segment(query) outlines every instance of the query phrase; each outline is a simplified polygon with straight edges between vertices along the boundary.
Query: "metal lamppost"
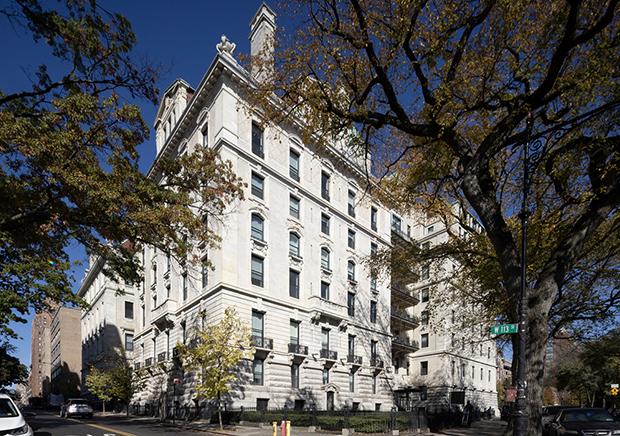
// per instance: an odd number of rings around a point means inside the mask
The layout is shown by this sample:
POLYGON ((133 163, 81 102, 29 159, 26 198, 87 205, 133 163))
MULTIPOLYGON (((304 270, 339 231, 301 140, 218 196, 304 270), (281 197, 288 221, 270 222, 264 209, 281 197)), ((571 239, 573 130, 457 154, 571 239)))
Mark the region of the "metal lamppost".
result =
POLYGON ((528 427, 527 402, 526 350, 527 340, 528 311, 527 308, 527 287, 526 278, 527 256, 527 229, 529 213, 527 202, 530 186, 530 158, 529 154, 531 126, 531 114, 529 114, 527 121, 527 136, 523 148, 523 175, 522 198, 521 210, 519 215, 521 222, 521 261, 520 263, 521 271, 520 294, 518 312, 519 322, 519 346, 517 376, 517 389, 516 408, 514 416, 514 436, 526 436, 528 427))
POLYGON ((527 414, 527 395, 526 356, 528 318, 527 295, 527 279, 526 275, 527 261, 527 229, 530 212, 528 206, 528 197, 531 185, 531 178, 541 157, 568 133, 574 126, 569 125, 554 127, 544 132, 538 134, 532 139, 533 118, 531 112, 526 119, 526 138, 523 148, 523 172, 522 203, 519 215, 521 222, 521 261, 520 265, 521 273, 519 305, 518 309, 519 325, 519 346, 517 376, 517 388, 516 409, 514 415, 514 436, 526 436, 529 418, 527 414))

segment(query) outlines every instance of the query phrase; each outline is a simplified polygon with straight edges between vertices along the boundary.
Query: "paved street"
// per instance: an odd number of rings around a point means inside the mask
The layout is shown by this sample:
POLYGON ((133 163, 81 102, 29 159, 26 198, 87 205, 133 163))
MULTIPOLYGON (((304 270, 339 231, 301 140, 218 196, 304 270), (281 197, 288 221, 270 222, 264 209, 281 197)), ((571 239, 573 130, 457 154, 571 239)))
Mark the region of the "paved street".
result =
POLYGON ((96 417, 92 420, 82 419, 63 419, 55 415, 45 412, 39 412, 35 418, 28 419, 29 423, 35 431, 35 436, 125 436, 159 436, 172 433, 176 435, 189 435, 196 436, 197 432, 178 429, 173 429, 156 424, 149 420, 128 420, 118 417, 96 417))
MULTIPOLYGON (((35 436, 159 436, 168 434, 183 435, 214 434, 198 427, 193 430, 163 425, 151 419, 129 419, 119 416, 112 416, 96 417, 92 420, 80 419, 62 419, 57 416, 43 411, 34 418, 29 419, 29 423, 35 431, 35 436)), ((505 428, 506 423, 498 420, 482 421, 474 423, 471 428, 461 427, 442 431, 428 436, 501 436, 505 428)), ((271 435, 271 429, 267 428, 247 427, 240 426, 235 430, 225 432, 237 434, 241 436, 266 436, 271 435)), ((318 435, 326 433, 310 433, 305 429, 295 428, 292 434, 298 436, 307 436, 318 435)))

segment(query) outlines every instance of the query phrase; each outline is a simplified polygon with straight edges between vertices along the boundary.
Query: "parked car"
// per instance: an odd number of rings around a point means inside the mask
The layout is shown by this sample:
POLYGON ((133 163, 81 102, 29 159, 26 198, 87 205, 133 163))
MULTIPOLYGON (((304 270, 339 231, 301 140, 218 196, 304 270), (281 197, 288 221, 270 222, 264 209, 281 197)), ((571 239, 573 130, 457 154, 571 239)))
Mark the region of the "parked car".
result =
POLYGON ((66 418, 75 416, 79 416, 88 418, 92 418, 93 414, 93 409, 87 401, 83 399, 77 398, 69 399, 61 405, 60 412, 60 417, 64 417, 66 418))
POLYGON ((552 421, 550 425, 550 436, 589 435, 605 436, 620 435, 620 423, 614 421, 613 417, 607 410, 600 408, 569 408, 560 411, 552 421))
POLYGON ((549 435, 549 430, 551 421, 556 417, 561 410, 569 408, 575 408, 575 406, 563 406, 556 405, 552 406, 544 406, 542 410, 542 416, 543 436, 549 435))
POLYGON ((33 436, 33 431, 30 426, 26 422, 24 417, 19 409, 8 395, 0 394, 0 434, 4 435, 25 436, 33 436))

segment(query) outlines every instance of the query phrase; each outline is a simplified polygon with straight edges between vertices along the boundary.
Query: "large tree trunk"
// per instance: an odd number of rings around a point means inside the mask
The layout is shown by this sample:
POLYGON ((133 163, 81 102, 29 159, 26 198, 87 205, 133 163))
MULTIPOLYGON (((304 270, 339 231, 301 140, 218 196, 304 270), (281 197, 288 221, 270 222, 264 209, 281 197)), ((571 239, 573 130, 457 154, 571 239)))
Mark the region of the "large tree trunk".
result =
POLYGON ((545 354, 548 337, 548 315, 551 304, 549 297, 552 293, 551 285, 543 285, 529 291, 528 306, 528 332, 526 352, 527 366, 526 376, 527 382, 528 412, 528 436, 538 436, 542 434, 542 424, 541 420, 544 392, 543 382, 544 378, 544 364, 545 354))

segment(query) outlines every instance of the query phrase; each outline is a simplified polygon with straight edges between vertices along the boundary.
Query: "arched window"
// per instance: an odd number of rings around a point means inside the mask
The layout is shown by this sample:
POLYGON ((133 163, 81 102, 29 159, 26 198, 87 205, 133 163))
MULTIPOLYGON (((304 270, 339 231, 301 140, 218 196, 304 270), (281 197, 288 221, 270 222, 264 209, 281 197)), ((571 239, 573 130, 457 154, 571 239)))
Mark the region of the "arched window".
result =
POLYGON ((289 235, 289 253, 294 256, 298 257, 302 257, 300 255, 300 238, 298 234, 294 232, 290 232, 289 235))
POLYGON ((328 248, 322 246, 321 251, 321 266, 323 269, 330 270, 330 252, 328 248))
POLYGON ((347 277, 349 281, 355 281, 355 263, 351 260, 349 260, 347 264, 347 277))
POLYGON ((252 238, 260 241, 264 241, 264 219, 259 215, 255 213, 251 215, 251 236, 252 238))

